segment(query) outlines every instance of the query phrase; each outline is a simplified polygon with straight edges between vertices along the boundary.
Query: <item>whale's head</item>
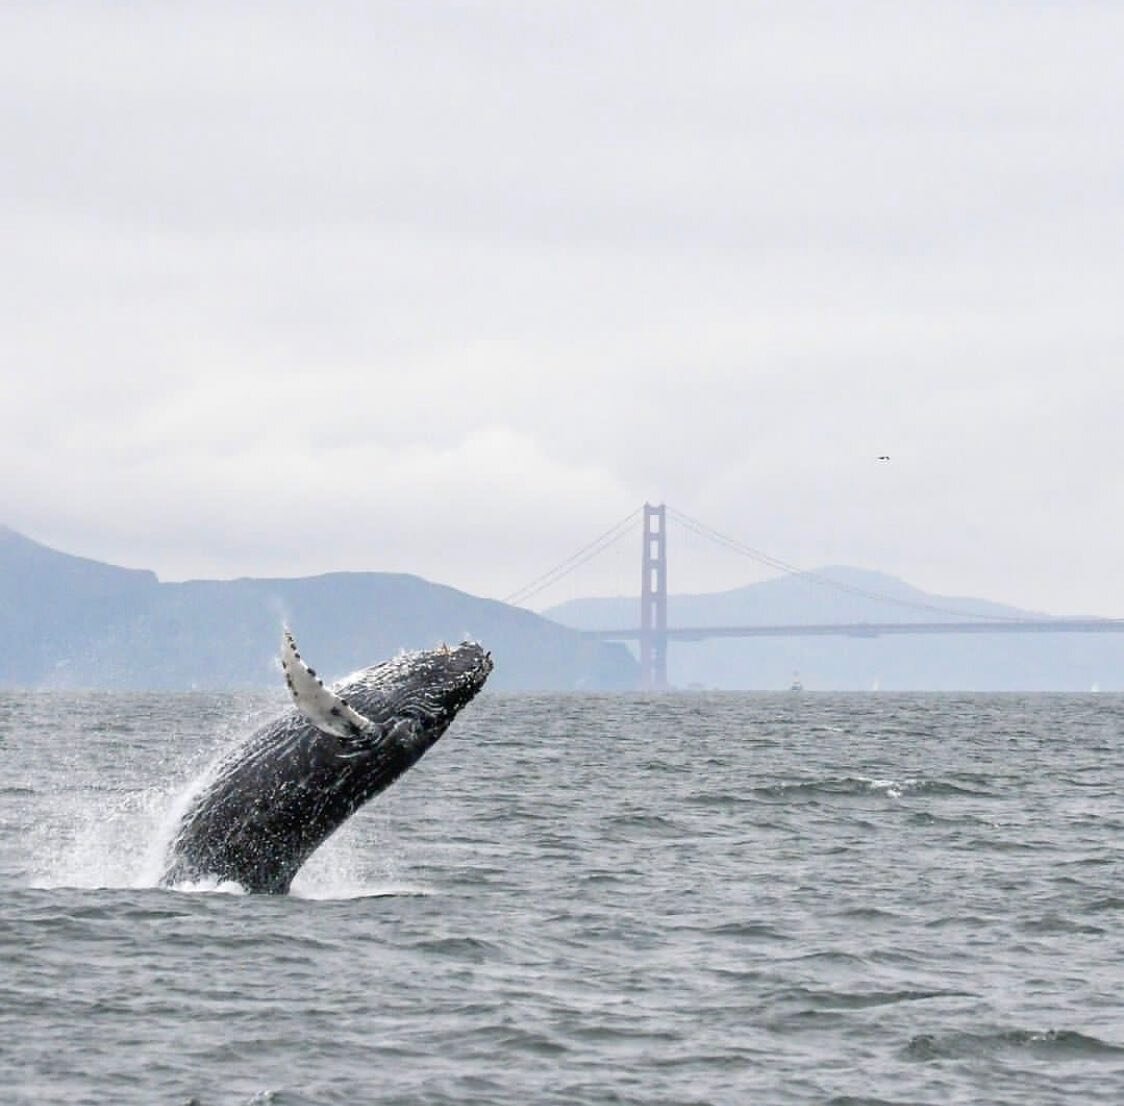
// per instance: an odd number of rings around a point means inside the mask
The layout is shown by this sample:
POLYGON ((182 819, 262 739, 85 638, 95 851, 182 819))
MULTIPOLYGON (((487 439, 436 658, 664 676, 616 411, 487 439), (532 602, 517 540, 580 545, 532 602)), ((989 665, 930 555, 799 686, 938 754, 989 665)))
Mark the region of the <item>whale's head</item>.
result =
POLYGON ((490 654, 479 644, 471 641, 424 651, 399 653, 394 659, 358 672, 328 688, 303 659, 291 634, 286 628, 282 641, 282 669, 299 714, 318 731, 337 739, 339 755, 351 760, 365 755, 382 772, 392 760, 403 758, 410 763, 430 747, 482 688, 493 666, 490 654))
POLYGON ((493 668, 491 656, 478 642, 466 641, 457 645, 416 652, 404 652, 388 661, 359 673, 346 693, 349 702, 372 723, 385 726, 405 719, 413 722, 422 733, 436 740, 460 712, 480 691, 493 668))

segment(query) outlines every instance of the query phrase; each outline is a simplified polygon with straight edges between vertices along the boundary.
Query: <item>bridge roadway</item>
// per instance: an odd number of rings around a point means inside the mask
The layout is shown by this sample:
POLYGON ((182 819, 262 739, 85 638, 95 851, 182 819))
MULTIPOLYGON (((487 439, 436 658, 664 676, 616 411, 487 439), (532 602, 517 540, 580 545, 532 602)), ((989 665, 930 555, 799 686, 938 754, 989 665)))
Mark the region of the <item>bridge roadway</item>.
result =
MULTIPOLYGON (((700 641, 715 638, 820 636, 838 636, 870 638, 886 635, 919 634, 1102 633, 1124 633, 1124 619, 1054 618, 1035 620, 887 623, 861 622, 855 623, 728 626, 706 627, 678 627, 649 631, 652 637, 664 636, 671 641, 700 641)), ((585 636, 600 640, 641 640, 647 632, 638 628, 581 631, 585 636)))

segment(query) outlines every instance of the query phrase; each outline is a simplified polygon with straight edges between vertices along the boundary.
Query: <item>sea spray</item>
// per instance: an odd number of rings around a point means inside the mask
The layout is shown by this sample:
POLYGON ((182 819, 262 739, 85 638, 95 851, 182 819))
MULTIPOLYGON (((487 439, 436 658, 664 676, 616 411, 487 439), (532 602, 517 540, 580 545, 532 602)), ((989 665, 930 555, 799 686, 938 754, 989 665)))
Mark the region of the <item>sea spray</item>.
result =
POLYGON ((36 756, 25 761, 28 772, 50 771, 57 779, 69 781, 47 795, 37 794, 35 816, 23 830, 22 866, 27 884, 35 888, 140 888, 156 886, 166 849, 191 798, 235 743, 277 708, 263 703, 260 696, 169 695, 87 696, 80 707, 57 709, 74 697, 48 696, 56 709, 56 739, 45 747, 34 732, 10 735, 14 746, 35 744, 36 756), (114 708, 106 715, 90 708, 103 700, 114 708))

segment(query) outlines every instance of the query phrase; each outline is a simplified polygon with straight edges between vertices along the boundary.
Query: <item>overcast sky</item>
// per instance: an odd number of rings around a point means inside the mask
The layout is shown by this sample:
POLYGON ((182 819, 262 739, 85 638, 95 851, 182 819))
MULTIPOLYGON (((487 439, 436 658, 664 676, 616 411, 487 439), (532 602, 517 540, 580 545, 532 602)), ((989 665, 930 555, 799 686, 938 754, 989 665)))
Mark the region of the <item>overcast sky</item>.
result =
MULTIPOLYGON (((751 545, 803 567, 844 563, 891 572, 932 591, 988 597, 1044 611, 1124 614, 1124 4, 1083 2, 579 3, 7 3, 0 4, 0 420, 0 521, 62 549, 179 578, 363 569, 409 571, 483 595, 504 597, 647 501, 664 501, 751 545)), ((715 590, 772 574, 734 556, 706 557, 672 530, 671 590, 715 590)), ((591 563, 560 597, 630 588, 638 579, 639 537, 622 553, 591 563)))

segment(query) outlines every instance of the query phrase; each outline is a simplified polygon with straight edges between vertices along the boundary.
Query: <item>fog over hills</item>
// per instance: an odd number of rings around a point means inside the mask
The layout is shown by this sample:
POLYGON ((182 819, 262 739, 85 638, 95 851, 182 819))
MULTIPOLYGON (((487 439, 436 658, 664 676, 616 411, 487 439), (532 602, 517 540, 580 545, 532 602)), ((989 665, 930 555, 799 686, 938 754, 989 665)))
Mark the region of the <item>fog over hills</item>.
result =
POLYGON ((492 650, 496 663, 489 689, 625 689, 636 683, 636 664, 624 646, 594 642, 533 613, 438 585, 411 575, 379 573, 336 573, 304 578, 161 583, 153 572, 120 568, 50 549, 8 528, 0 526, 0 687, 155 689, 282 687, 276 657, 282 621, 291 623, 303 650, 319 670, 334 678, 389 657, 402 648, 424 648, 473 636, 492 650))
MULTIPOLYGON (((927 636, 751 638, 669 643, 669 681, 676 686, 761 689, 787 689, 797 672, 808 690, 1006 690, 1079 691, 1124 689, 1124 634, 983 634, 927 636)), ((845 566, 829 566, 807 573, 787 575, 724 592, 668 596, 668 625, 674 627, 752 625, 964 621, 975 619, 1041 618, 1045 615, 979 599, 928 594, 888 574, 845 566)), ((614 629, 635 626, 639 621, 637 599, 624 597, 575 599, 543 611, 546 616, 577 629, 614 629)))

